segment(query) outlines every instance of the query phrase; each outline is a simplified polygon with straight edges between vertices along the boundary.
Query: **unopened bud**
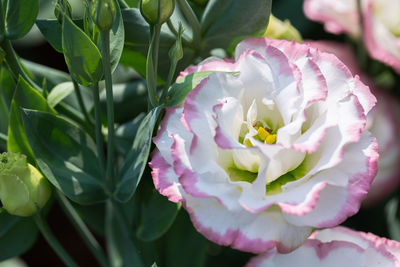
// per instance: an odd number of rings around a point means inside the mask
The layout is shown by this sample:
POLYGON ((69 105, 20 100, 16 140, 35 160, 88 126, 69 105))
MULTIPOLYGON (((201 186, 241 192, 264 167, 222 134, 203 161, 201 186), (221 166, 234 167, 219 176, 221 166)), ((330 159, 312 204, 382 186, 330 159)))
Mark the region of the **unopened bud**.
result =
POLYGON ((57 0, 57 2, 54 10, 54 14, 60 24, 62 24, 64 15, 69 16, 67 17, 72 18, 72 10, 68 0, 57 0))
POLYGON ((114 1, 115 0, 94 0, 92 6, 92 18, 94 22, 101 32, 102 31, 106 31, 111 29, 113 24, 114 24, 116 17, 116 7, 114 1))
POLYGON ((46 203, 50 197, 51 193, 51 189, 47 181, 37 169, 28 163, 27 164, 26 156, 18 153, 8 152, 0 154, 0 199, 3 205, 3 207, 9 214, 20 216, 30 216, 36 213, 38 208, 42 208, 46 203))
POLYGON ((296 28, 292 26, 289 20, 282 21, 277 18, 271 14, 269 22, 268 27, 264 35, 264 36, 269 38, 272 39, 278 39, 291 41, 294 40, 298 42, 302 42, 302 38, 300 34, 296 28))
POLYGON ((174 0, 141 0, 140 8, 142 15, 146 20, 148 23, 152 25, 157 24, 162 24, 167 21, 172 14, 174 10, 174 0))

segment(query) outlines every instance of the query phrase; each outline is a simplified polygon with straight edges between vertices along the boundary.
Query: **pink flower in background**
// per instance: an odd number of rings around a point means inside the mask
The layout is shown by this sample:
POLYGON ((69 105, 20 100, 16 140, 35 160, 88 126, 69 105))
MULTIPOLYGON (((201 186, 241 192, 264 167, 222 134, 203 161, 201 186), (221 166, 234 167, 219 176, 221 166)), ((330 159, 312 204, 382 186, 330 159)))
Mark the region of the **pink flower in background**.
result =
POLYGON ((343 44, 331 41, 305 41, 310 45, 323 51, 330 52, 334 54, 348 66, 352 73, 359 75, 362 81, 369 86, 377 98, 377 104, 367 116, 367 128, 376 138, 379 145, 379 153, 380 157, 378 163, 378 173, 374 180, 366 198, 363 202, 363 205, 369 206, 384 198, 397 189, 400 184, 400 134, 399 130, 400 124, 400 104, 395 98, 391 97, 386 93, 378 90, 370 78, 364 73, 360 69, 354 54, 350 47, 343 44))
MULTIPOLYGON (((384 0, 361 0, 362 4, 362 14, 364 27, 362 35, 369 54, 375 59, 380 61, 392 67, 400 74, 400 15, 400 1, 384 0)), ((354 37, 360 36, 360 27, 357 8, 357 0, 340 0, 336 1, 322 0, 305 0, 304 5, 304 12, 310 19, 324 23, 326 30, 334 34, 346 33, 354 37)))
POLYGON ((210 58, 196 66, 189 67, 180 77, 201 71, 216 71, 202 81, 189 93, 181 106, 167 109, 161 128, 154 140, 156 147, 150 164, 155 187, 172 201, 183 203, 198 231, 214 242, 248 252, 259 253, 275 248, 280 252, 288 252, 301 245, 315 227, 333 227, 358 211, 362 200, 365 196, 376 173, 378 156, 376 140, 365 130, 367 114, 375 104, 375 98, 361 81, 352 75, 345 65, 331 54, 321 52, 307 45, 277 40, 251 38, 240 43, 236 48, 234 61, 210 58))
POLYGON ((338 0, 334 1, 330 0, 304 0, 304 12, 309 19, 323 23, 326 31, 335 34, 339 34, 344 33, 348 34, 353 37, 358 37, 360 34, 359 18, 357 10, 357 0, 338 0))
POLYGON ((400 266, 400 243, 396 241, 381 238, 373 234, 354 231, 344 227, 338 227, 314 232, 312 236, 300 247, 294 251, 288 254, 280 254, 274 250, 253 258, 245 267, 271 267, 275 266, 318 267, 338 266, 349 267, 374 267, 378 266, 387 267, 396 267, 400 266))

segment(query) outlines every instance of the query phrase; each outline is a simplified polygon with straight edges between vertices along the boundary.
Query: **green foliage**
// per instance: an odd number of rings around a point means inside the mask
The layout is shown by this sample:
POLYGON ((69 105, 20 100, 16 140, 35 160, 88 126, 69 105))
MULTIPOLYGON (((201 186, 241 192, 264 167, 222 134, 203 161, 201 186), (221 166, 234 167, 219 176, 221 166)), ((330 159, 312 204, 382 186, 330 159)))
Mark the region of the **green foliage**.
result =
MULTIPOLYGON (((113 97, 115 109, 115 122, 120 123, 126 122, 135 117, 140 113, 147 109, 147 92, 145 82, 142 80, 138 80, 129 83, 121 84, 115 84, 113 87, 113 97)), ((106 94, 104 90, 100 95, 100 101, 102 110, 102 114, 106 114, 106 94)))
POLYGON ((170 227, 174 221, 177 214, 182 204, 177 204, 170 201, 165 197, 161 195, 154 189, 150 192, 150 196, 146 199, 142 199, 141 204, 140 223, 137 229, 136 233, 138 238, 144 241, 152 241, 157 239, 163 235, 170 227))
POLYGON ((22 37, 27 34, 32 27, 35 22, 39 9, 39 0, 6 0, 6 8, 4 24, 6 38, 12 40, 18 39, 22 37))
POLYGON ((134 193, 140 181, 146 166, 152 140, 153 131, 161 111, 161 107, 156 107, 150 111, 142 121, 137 132, 136 137, 123 165, 121 172, 121 178, 117 186, 115 194, 116 199, 122 202, 128 201, 134 193))
POLYGON ((47 103, 45 98, 37 91, 33 88, 20 76, 11 105, 10 116, 10 122, 8 132, 8 150, 14 152, 19 152, 26 155, 29 163, 34 164, 35 160, 25 132, 24 130, 21 109, 23 108, 34 109, 48 112, 55 113, 55 112, 47 103))
POLYGON ((7 214, 4 210, 0 210, 0 261, 4 260, 21 255, 29 249, 33 245, 36 240, 38 231, 32 218, 24 218, 7 214))
POLYGON ((39 19, 41 20, 36 20, 36 24, 39 29, 51 46, 57 51, 61 53, 63 52, 62 43, 62 27, 59 23, 57 19, 39 19))
POLYGON ((96 148, 92 139, 83 130, 66 120, 58 116, 48 113, 24 109, 23 114, 24 128, 33 151, 38 165, 43 173, 53 185, 73 201, 82 204, 89 204, 104 201, 107 197, 103 189, 103 185, 102 176, 100 172, 101 168, 97 159, 96 148))
POLYGON ((99 51, 95 44, 91 40, 72 20, 65 16, 62 28, 62 45, 65 59, 70 73, 73 79, 82 85, 89 86, 93 83, 100 81, 103 75, 103 69, 101 56, 99 51))
POLYGON ((47 101, 49 106, 53 108, 65 98, 74 91, 74 86, 72 82, 65 82, 59 84, 52 89, 47 97, 47 101))
POLYGON ((111 266, 118 266, 125 267, 131 266, 140 267, 145 266, 142 261, 142 260, 137 252, 136 246, 131 237, 128 230, 126 222, 122 217, 121 211, 116 209, 115 204, 112 204, 110 200, 108 203, 107 201, 106 224, 105 229, 109 254, 111 259, 111 266))

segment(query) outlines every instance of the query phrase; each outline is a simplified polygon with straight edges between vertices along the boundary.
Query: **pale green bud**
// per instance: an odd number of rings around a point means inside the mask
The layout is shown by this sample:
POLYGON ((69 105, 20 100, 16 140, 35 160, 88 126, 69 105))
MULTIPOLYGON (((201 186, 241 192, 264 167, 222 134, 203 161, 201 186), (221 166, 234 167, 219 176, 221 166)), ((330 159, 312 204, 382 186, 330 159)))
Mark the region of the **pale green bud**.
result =
POLYGON ((300 34, 296 28, 291 25, 290 21, 287 20, 283 21, 280 20, 271 14, 269 22, 268 27, 264 35, 264 36, 269 38, 272 39, 278 39, 291 41, 294 40, 298 42, 302 42, 302 38, 300 34))
POLYGON ((51 193, 50 185, 40 172, 34 167, 28 163, 27 164, 26 156, 18 153, 8 152, 0 154, 0 199, 3 205, 3 207, 9 214, 20 216, 30 216, 36 213, 38 208, 42 208, 46 203, 50 197, 51 193))
POLYGON ((140 6, 140 10, 142 14, 142 15, 148 23, 152 25, 157 24, 162 24, 167 21, 172 14, 174 10, 174 4, 175 4, 174 0, 141 0, 140 6))
POLYGON ((116 7, 114 1, 115 0, 94 0, 92 6, 92 18, 94 22, 101 32, 102 31, 106 31, 111 29, 113 24, 114 24, 116 17, 116 7))

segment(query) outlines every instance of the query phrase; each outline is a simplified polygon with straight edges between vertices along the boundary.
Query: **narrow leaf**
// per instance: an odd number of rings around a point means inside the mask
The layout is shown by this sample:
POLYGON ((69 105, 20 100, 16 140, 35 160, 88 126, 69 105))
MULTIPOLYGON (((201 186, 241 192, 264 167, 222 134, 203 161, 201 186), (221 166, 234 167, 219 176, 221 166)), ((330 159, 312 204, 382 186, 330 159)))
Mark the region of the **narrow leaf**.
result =
POLYGON ((161 107, 156 107, 150 111, 142 121, 140 125, 132 147, 127 156, 121 171, 121 179, 117 187, 115 194, 116 199, 122 202, 128 201, 133 195, 139 183, 145 169, 151 146, 153 130, 161 111, 161 107))
POLYGON ((53 108, 66 97, 74 91, 74 86, 72 82, 65 82, 60 84, 59 84, 51 90, 47 98, 47 101, 49 105, 53 108))

